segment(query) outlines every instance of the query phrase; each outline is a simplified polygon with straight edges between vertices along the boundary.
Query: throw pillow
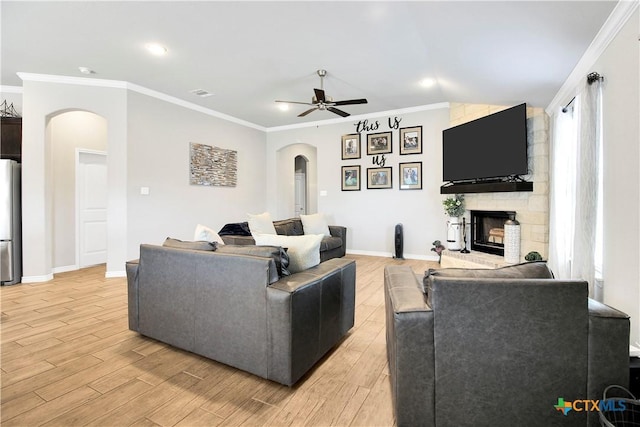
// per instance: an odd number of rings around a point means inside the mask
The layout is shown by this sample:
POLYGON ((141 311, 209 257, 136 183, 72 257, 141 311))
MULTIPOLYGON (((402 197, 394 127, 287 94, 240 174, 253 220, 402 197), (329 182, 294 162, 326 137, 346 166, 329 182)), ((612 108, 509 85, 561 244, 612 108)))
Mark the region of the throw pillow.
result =
POLYGON ((222 253, 226 253, 265 257, 271 258, 274 260, 279 277, 283 277, 291 274, 288 268, 289 266, 289 257, 286 250, 279 246, 267 246, 245 245, 226 245, 223 247, 218 248, 217 252, 222 253))
POLYGON ((242 222, 240 223, 233 223, 225 224, 221 230, 217 232, 219 236, 229 235, 252 236, 249 227, 248 222, 242 222))
POLYGON ((303 225, 304 234, 322 234, 327 237, 331 237, 327 221, 324 214, 318 213, 317 214, 303 215, 299 215, 303 225))
POLYGON ((220 245, 224 245, 222 238, 212 229, 201 224, 197 224, 194 235, 194 241, 216 242, 220 245))
POLYGON ((271 216, 268 212, 265 212, 261 214, 248 214, 248 223, 251 234, 253 237, 257 234, 276 234, 276 231, 272 221, 271 216))
POLYGON ((544 261, 538 262, 529 262, 493 269, 472 269, 458 268, 430 269, 426 271, 423 280, 423 291, 427 296, 430 305, 431 299, 432 284, 431 277, 436 276, 443 277, 466 278, 483 278, 487 279, 496 278, 531 279, 554 279, 553 273, 544 261))
POLYGON ((258 234, 254 236, 257 245, 270 245, 288 248, 287 252, 289 256, 289 271, 292 273, 300 272, 317 265, 320 263, 320 244, 324 235, 287 236, 274 234, 258 234))
POLYGON ((205 251, 215 251, 217 247, 217 242, 201 241, 184 241, 168 237, 164 242, 162 246, 171 248, 180 249, 194 250, 205 251))

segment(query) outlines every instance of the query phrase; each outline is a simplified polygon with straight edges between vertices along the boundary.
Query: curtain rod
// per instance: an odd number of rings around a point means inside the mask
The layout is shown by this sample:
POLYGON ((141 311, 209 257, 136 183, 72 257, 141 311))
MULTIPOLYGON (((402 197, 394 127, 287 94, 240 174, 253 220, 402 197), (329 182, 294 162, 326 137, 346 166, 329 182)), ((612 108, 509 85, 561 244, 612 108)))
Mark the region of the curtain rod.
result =
MULTIPOLYGON (((587 75, 587 83, 590 85, 597 81, 603 81, 604 77, 597 72, 592 72, 587 75)), ((569 107, 575 100, 575 96, 562 108, 562 112, 565 113, 567 112, 569 107)))

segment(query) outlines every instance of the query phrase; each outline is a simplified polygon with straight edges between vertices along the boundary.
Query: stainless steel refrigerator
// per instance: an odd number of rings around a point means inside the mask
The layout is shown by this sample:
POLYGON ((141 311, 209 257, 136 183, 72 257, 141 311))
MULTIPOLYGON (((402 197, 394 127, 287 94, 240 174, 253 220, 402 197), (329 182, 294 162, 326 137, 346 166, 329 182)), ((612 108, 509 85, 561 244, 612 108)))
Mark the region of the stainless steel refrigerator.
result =
POLYGON ((0 159, 0 284, 9 285, 20 283, 22 274, 21 224, 21 169, 20 164, 13 160, 0 159))

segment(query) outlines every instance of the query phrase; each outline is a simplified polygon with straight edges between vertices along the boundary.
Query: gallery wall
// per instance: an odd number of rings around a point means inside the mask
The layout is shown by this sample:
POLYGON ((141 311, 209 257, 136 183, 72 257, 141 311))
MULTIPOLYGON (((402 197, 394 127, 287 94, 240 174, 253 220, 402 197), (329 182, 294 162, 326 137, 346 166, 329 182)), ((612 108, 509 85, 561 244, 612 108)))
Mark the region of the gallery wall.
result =
MULTIPOLYGON (((402 223, 404 231, 404 256, 419 259, 438 259, 430 250, 433 240, 446 240, 446 220, 441 201, 445 197, 439 194, 442 183, 442 130, 449 127, 449 104, 435 104, 423 107, 420 111, 405 110, 362 117, 353 117, 301 127, 273 129, 267 133, 267 208, 281 217, 293 216, 294 208, 286 180, 279 172, 278 152, 291 145, 315 147, 317 158, 317 188, 308 196, 316 198, 317 211, 327 215, 331 223, 348 227, 347 249, 348 253, 390 256, 394 254, 394 231, 396 224, 402 223), (399 129, 422 125, 422 154, 399 155, 399 129), (422 190, 399 190, 399 163, 422 162, 422 190), (383 161, 385 167, 391 167, 392 189, 367 189, 366 169, 382 166, 383 161), (382 155, 367 155, 367 135, 381 132, 392 132, 392 152, 382 155), (361 158, 342 160, 342 135, 353 134, 359 130, 361 140, 361 158), (361 166, 360 191, 342 191, 342 166, 361 166)), ((324 115, 318 119, 330 118, 324 115)))

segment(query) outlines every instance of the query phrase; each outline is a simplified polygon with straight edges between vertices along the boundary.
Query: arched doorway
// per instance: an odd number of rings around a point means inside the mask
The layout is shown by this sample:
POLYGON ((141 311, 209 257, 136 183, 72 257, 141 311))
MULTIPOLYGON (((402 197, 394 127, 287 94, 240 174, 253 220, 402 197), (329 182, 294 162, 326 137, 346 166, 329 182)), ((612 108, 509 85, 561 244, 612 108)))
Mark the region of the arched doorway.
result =
POLYGON ((294 158, 295 181, 294 200, 294 209, 295 217, 299 217, 301 215, 307 214, 307 166, 308 160, 303 156, 299 155, 294 158))
POLYGON ((53 273, 73 270, 87 266, 106 262, 107 250, 106 214, 107 180, 106 152, 107 148, 107 122, 105 118, 87 111, 74 110, 55 113, 48 117, 46 130, 48 151, 50 152, 48 169, 51 218, 52 266, 53 273))

